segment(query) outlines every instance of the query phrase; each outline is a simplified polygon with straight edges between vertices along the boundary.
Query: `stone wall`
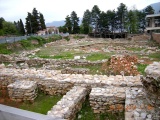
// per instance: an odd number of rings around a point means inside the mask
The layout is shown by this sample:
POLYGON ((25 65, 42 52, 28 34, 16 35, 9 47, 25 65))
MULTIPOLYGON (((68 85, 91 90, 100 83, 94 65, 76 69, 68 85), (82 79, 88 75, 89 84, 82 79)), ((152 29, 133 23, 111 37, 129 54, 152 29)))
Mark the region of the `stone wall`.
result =
POLYGON ((87 93, 88 95, 88 91, 85 87, 75 86, 70 90, 70 91, 65 94, 67 95, 64 95, 62 99, 54 106, 53 107, 49 112, 48 110, 48 115, 51 116, 56 117, 61 119, 74 120, 76 116, 76 113, 82 108, 82 104, 85 100, 87 93))
POLYGON ((91 92, 89 96, 90 96, 89 101, 90 99, 90 104, 92 108, 94 113, 104 113, 111 112, 113 113, 120 112, 124 111, 125 95, 125 88, 121 87, 117 87, 109 86, 111 87, 103 88, 92 88, 91 92))
POLYGON ((8 89, 8 93, 11 100, 19 102, 26 101, 28 101, 33 102, 34 100, 37 96, 37 83, 34 81, 28 81, 24 80, 22 81, 17 81, 13 83, 8 85, 7 87, 8 89))
POLYGON ((154 40, 158 43, 160 44, 160 33, 153 33, 152 36, 153 36, 153 40, 154 40))
POLYGON ((65 88, 69 88, 65 91, 67 91, 72 87, 75 85, 79 86, 92 87, 105 87, 109 86, 124 87, 132 87, 136 86, 137 87, 141 87, 142 85, 141 81, 140 80, 140 76, 123 76, 119 75, 113 76, 99 75, 73 74, 61 74, 60 71, 52 70, 45 70, 27 69, 18 69, 2 68, 0 74, 0 88, 5 87, 11 83, 15 82, 15 80, 20 80, 18 81, 24 80, 37 81, 38 87, 45 92, 50 93, 54 93, 52 92, 47 92, 52 90, 55 91, 60 91, 57 93, 61 93, 60 90, 61 88, 61 91, 65 90, 65 88), (57 88, 56 90, 51 88, 57 88))

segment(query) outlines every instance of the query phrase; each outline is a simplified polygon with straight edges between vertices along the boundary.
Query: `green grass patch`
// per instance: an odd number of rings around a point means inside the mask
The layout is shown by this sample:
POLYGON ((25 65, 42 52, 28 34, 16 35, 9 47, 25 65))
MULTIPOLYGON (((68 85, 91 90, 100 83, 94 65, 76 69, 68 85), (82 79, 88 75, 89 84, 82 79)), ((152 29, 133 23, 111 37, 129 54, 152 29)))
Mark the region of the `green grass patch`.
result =
POLYGON ((7 47, 9 47, 9 44, 5 43, 6 44, 0 44, 0 54, 9 54, 13 53, 13 51, 7 47))
POLYGON ((76 35, 72 37, 75 39, 81 39, 86 37, 84 36, 76 35))
POLYGON ((145 68, 149 65, 145 64, 138 64, 137 67, 139 68, 137 68, 139 72, 143 75, 144 75, 144 72, 145 68))
POLYGON ((123 120, 124 118, 124 112, 112 113, 97 114, 94 114, 92 109, 91 108, 88 98, 88 96, 86 100, 83 104, 82 107, 82 108, 77 114, 76 119, 74 120, 123 120))
POLYGON ((126 50, 133 51, 140 51, 144 49, 145 48, 126 48, 126 50))
POLYGON ((157 53, 153 53, 149 55, 149 58, 154 58, 158 60, 160 60, 160 52, 155 52, 157 53))
POLYGON ((38 53, 38 57, 42 58, 53 59, 73 59, 74 57, 74 55, 73 54, 68 52, 66 52, 52 56, 48 55, 39 55, 38 53))
POLYGON ((110 58, 111 55, 109 54, 104 54, 98 53, 94 53, 92 54, 86 57, 88 58, 85 59, 92 61, 94 61, 106 59, 110 58))
POLYGON ((46 95, 42 93, 41 92, 35 100, 34 103, 27 103, 27 102, 22 104, 20 107, 22 109, 35 112, 43 114, 46 114, 52 107, 53 106, 63 97, 61 96, 52 96, 46 95))

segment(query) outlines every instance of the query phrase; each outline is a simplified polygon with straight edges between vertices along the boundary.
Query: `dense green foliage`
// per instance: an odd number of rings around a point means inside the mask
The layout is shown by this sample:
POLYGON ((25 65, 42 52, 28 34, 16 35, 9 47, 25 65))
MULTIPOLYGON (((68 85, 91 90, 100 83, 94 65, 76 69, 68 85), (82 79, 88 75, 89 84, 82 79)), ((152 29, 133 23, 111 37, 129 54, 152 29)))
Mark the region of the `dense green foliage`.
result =
POLYGON ((38 12, 35 7, 32 12, 33 13, 29 13, 28 11, 28 14, 26 18, 26 22, 25 27, 27 31, 27 34, 34 34, 38 32, 36 31, 42 30, 46 28, 45 23, 45 21, 42 13, 38 13, 38 12))
POLYGON ((82 21, 81 29, 81 33, 88 34, 93 28, 93 31, 94 33, 99 32, 99 33, 112 32, 112 33, 116 31, 123 32, 135 33, 144 32, 146 20, 145 22, 145 16, 148 14, 152 14, 154 13, 154 9, 150 6, 146 7, 147 8, 143 11, 139 11, 135 8, 133 7, 132 9, 128 10, 126 5, 122 3, 119 3, 121 4, 117 7, 117 11, 115 10, 108 10, 107 12, 101 11, 97 5, 94 5, 91 11, 90 11, 87 9, 84 13, 82 21), (92 29, 89 28, 91 27, 92 29))
POLYGON ((66 16, 65 21, 65 25, 62 27, 60 27, 60 32, 65 32, 63 33, 67 32, 71 34, 71 33, 74 34, 81 32, 80 31, 79 22, 79 18, 77 16, 76 12, 74 11, 73 10, 70 16, 68 15, 66 16))

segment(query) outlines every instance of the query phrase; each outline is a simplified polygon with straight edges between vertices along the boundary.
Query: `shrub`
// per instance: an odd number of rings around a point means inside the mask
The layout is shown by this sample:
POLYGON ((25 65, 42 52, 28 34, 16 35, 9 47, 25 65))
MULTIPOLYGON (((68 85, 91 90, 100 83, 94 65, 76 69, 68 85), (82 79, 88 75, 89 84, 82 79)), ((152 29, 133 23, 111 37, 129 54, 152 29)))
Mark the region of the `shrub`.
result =
POLYGON ((70 40, 69 36, 62 37, 66 40, 69 41, 70 40))

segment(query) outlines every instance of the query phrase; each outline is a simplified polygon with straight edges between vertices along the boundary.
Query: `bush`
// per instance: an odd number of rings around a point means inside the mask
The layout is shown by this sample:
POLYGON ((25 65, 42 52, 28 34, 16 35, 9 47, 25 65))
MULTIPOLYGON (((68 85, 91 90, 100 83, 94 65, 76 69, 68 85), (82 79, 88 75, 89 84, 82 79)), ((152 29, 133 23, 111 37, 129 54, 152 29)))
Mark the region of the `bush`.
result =
POLYGON ((69 36, 62 37, 66 40, 69 41, 70 40, 69 36))
POLYGON ((10 44, 5 44, 7 43, 3 44, 0 44, 0 54, 11 54, 12 52, 12 50, 10 49, 8 49, 8 45, 10 44))
POLYGON ((81 39, 86 37, 84 36, 76 35, 72 37, 75 39, 81 39))

